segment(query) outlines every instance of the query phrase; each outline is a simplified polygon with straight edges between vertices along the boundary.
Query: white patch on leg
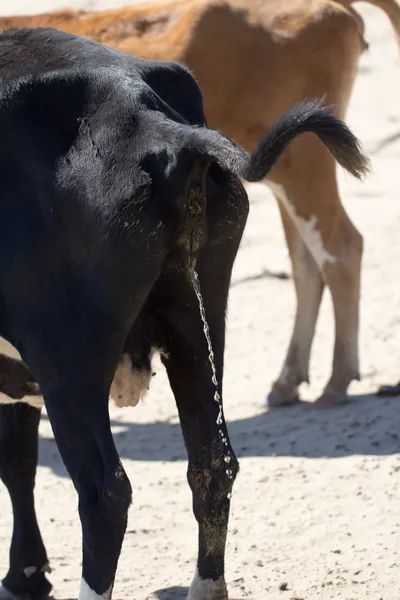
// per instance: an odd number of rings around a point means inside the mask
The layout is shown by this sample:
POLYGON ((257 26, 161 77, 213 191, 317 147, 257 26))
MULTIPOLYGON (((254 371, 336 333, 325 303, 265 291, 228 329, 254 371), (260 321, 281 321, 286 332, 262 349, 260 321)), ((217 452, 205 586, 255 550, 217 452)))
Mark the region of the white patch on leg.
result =
POLYGON ((358 336, 354 334, 350 336, 349 343, 349 358, 350 368, 352 372, 353 377, 360 381, 359 359, 358 340, 358 336))
POLYGON ((297 224, 303 239, 320 269, 327 263, 332 264, 336 263, 337 259, 325 249, 321 235, 317 228, 317 217, 313 214, 308 222, 300 217, 296 217, 297 224))
POLYGON ((321 235, 317 228, 317 218, 314 214, 308 221, 297 215, 293 206, 289 199, 283 186, 271 181, 266 181, 270 188, 284 206, 295 223, 304 242, 311 253, 318 266, 321 270, 326 263, 333 264, 337 261, 336 257, 331 254, 325 249, 321 235))
POLYGON ((37 567, 35 566, 28 566, 23 569, 23 571, 25 575, 28 579, 37 572, 37 567))
POLYGON ((112 585, 105 593, 100 595, 90 588, 82 576, 79 596, 79 600, 107 600, 111 597, 112 585))
POLYGON ((287 365, 285 364, 284 364, 279 375, 277 382, 282 385, 284 385, 288 383, 289 369, 287 365))
POLYGON ((224 577, 220 577, 215 581, 211 579, 201 579, 196 568, 195 574, 188 593, 187 600, 226 600, 228 599, 224 577))

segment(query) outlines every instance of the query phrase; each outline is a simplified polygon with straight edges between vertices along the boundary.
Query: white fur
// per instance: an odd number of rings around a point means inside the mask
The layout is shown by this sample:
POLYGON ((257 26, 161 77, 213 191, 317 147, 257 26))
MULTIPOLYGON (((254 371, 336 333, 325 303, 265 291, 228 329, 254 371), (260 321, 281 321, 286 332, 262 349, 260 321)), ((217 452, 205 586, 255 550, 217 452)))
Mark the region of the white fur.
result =
POLYGON ((284 385, 287 383, 288 379, 289 372, 289 368, 285 363, 282 368, 277 381, 281 384, 284 385))
MULTIPOLYGON (((21 402, 25 403, 37 409, 41 409, 44 405, 43 398, 39 392, 39 386, 34 383, 30 383, 31 387, 37 390, 38 394, 34 396, 27 396, 20 400, 11 398, 6 395, 0 393, 0 405, 7 404, 15 404, 21 402)), ((21 360, 21 356, 13 346, 3 338, 0 337, 0 352, 5 355, 16 359, 21 360)))
MULTIPOLYGON (((140 400, 144 398, 150 386, 152 376, 151 367, 149 372, 145 370, 138 370, 133 368, 131 357, 127 354, 123 354, 120 362, 117 367, 110 390, 110 396, 118 407, 136 406, 140 400)), ((40 410, 44 405, 43 397, 41 395, 29 396, 16 400, 0 393, 0 404, 14 404, 20 402, 27 404, 40 410)), ((159 353, 164 356, 168 355, 159 348, 152 348, 150 355, 150 364, 155 354, 159 353)), ((31 384, 36 386, 39 392, 37 384, 31 384)))
POLYGON ((222 576, 215 581, 211 579, 201 579, 196 568, 195 574, 188 593, 187 600, 228 600, 225 581, 222 576))
POLYGON ((117 407, 136 406, 140 400, 144 398, 149 389, 152 376, 152 362, 154 355, 158 353, 165 357, 169 356, 160 348, 151 348, 150 357, 150 371, 133 369, 131 357, 127 354, 123 354, 120 362, 117 368, 110 390, 110 395, 117 407))
POLYGON ((337 261, 336 257, 331 254, 325 249, 321 235, 317 228, 317 218, 314 214, 308 221, 297 215, 293 206, 289 199, 283 186, 274 182, 268 181, 267 183, 270 188, 285 207, 291 217, 296 225, 302 238, 312 255, 318 266, 321 270, 326 263, 333 264, 337 261))
POLYGON ((25 575, 28 579, 34 574, 36 573, 37 569, 37 567, 35 566, 28 566, 23 569, 23 571, 25 575))
POLYGON ((22 402, 31 406, 38 409, 42 408, 44 404, 43 398, 41 395, 33 396, 26 396, 21 399, 14 399, 0 393, 0 405, 9 404, 14 404, 22 402))
POLYGON ((123 354, 122 358, 116 370, 110 391, 110 395, 114 401, 117 407, 136 406, 141 398, 145 396, 149 388, 151 377, 151 373, 144 370, 133 369, 131 357, 127 354, 123 354))
POLYGON ((101 595, 99 595, 93 590, 89 586, 86 582, 82 576, 79 596, 79 600, 109 600, 111 597, 111 586, 108 591, 101 595))

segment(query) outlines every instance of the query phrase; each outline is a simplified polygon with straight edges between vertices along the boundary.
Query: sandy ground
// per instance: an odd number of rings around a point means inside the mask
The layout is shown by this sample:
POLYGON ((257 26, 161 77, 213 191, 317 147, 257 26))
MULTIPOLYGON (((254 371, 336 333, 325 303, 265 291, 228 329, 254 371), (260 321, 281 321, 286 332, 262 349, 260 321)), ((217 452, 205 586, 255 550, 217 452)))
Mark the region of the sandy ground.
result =
MULTIPOLYGON (((241 462, 241 472, 234 489, 227 556, 227 578, 233 599, 306 600, 337 598, 349 600, 400 600, 400 486, 400 399, 383 400, 370 395, 381 382, 396 382, 400 377, 400 349, 396 342, 400 335, 400 204, 399 197, 400 138, 378 149, 381 142, 400 131, 400 64, 389 22, 378 10, 361 5, 371 49, 363 58, 347 121, 371 153, 374 172, 363 185, 340 173, 342 195, 350 215, 365 236, 366 246, 363 270, 361 346, 362 382, 352 384, 350 405, 335 410, 319 411, 308 403, 319 394, 327 378, 332 354, 333 321, 329 296, 325 297, 314 348, 311 371, 312 384, 302 390, 305 402, 291 409, 267 412, 263 408, 265 395, 281 364, 292 327, 294 295, 291 281, 258 276, 265 268, 288 272, 289 266, 275 202, 268 191, 259 186, 249 187, 252 203, 250 219, 234 271, 230 300, 225 379, 225 408, 232 440, 241 462)), ((196 526, 191 510, 191 499, 185 477, 186 461, 174 402, 161 365, 148 399, 135 409, 112 409, 113 432, 135 491, 114 594, 114 599, 167 600, 184 597, 194 569, 196 550, 196 526)), ((53 568, 54 597, 58 600, 76 597, 80 572, 80 531, 75 493, 62 465, 47 418, 43 415, 36 497, 39 519, 53 568)), ((44 0, 0 0, 0 14, 32 12, 63 6, 99 7, 96 2, 44 0)), ((12 521, 8 495, 0 487, 0 564, 5 574, 12 521)))

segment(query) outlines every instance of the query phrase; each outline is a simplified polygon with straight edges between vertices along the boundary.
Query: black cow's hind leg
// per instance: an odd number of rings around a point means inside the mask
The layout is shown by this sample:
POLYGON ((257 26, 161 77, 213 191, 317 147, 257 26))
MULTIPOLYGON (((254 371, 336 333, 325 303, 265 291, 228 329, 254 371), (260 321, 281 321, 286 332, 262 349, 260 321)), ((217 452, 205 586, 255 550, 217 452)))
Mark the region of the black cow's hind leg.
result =
POLYGON ((188 480, 193 496, 193 512, 198 523, 199 543, 197 569, 189 591, 188 600, 228 600, 224 571, 224 562, 231 493, 239 465, 230 443, 222 408, 222 384, 225 331, 225 312, 230 279, 231 267, 237 247, 237 239, 224 247, 225 252, 204 252, 201 263, 198 267, 206 316, 213 347, 220 402, 216 400, 208 349, 200 316, 198 301, 190 283, 185 275, 169 274, 164 282, 160 281, 156 291, 163 314, 162 322, 167 342, 166 355, 163 359, 177 404, 184 439, 188 454, 188 480))
POLYGON ((12 502, 14 523, 10 553, 10 561, 9 570, 0 589, 0 599, 30 598, 35 600, 47 596, 51 587, 44 573, 49 570, 48 560, 37 522, 34 505, 34 491, 38 452, 38 429, 40 418, 40 410, 21 403, 0 406, 0 477, 7 488, 12 502))
POLYGON ((208 245, 201 250, 197 266, 203 302, 213 349, 219 398, 214 395, 216 391, 197 298, 189 279, 184 273, 167 273, 164 281, 160 279, 155 290, 155 310, 160 316, 166 341, 166 354, 163 359, 177 404, 183 434, 188 454, 188 481, 193 495, 193 511, 198 524, 199 539, 197 569, 189 590, 188 600, 228 600, 228 595, 225 580, 225 551, 230 505, 230 496, 239 466, 230 443, 222 407, 222 386, 225 337, 225 316, 232 269, 248 213, 248 200, 244 189, 238 180, 217 169, 210 168, 214 175, 208 179, 207 199, 208 245))
MULTIPOLYGON (((198 523, 199 543, 197 569, 189 591, 188 600, 228 600, 224 574, 224 558, 230 506, 230 496, 238 468, 238 462, 231 447, 223 414, 220 414, 220 405, 214 398, 215 388, 212 382, 212 373, 208 358, 208 353, 194 291, 188 290, 184 293, 181 288, 176 296, 183 300, 178 310, 171 312, 171 319, 175 313, 179 317, 165 327, 168 341, 167 356, 164 360, 177 405, 189 461, 187 477, 193 496, 193 512, 198 523)), ((210 330, 213 340, 218 379, 221 383, 224 321, 224 311, 220 311, 217 321, 210 317, 210 330)), ((177 289, 177 283, 171 289, 177 289)))

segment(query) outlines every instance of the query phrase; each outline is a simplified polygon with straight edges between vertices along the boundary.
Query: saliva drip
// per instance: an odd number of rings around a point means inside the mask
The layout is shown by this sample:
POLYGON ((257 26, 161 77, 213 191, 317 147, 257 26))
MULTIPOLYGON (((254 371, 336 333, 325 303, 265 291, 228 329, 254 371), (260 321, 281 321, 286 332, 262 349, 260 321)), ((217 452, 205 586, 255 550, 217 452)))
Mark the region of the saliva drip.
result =
MULTIPOLYGON (((198 300, 200 314, 203 325, 203 329, 207 344, 209 355, 208 355, 212 373, 212 382, 215 388, 214 397, 215 402, 218 404, 218 413, 216 423, 219 427, 223 424, 223 411, 221 399, 218 389, 218 384, 212 344, 202 296, 198 274, 194 270, 192 278, 192 285, 198 300)), ((232 470, 228 468, 229 465, 232 459, 229 451, 227 447, 228 443, 227 438, 220 427, 219 433, 220 439, 223 445, 226 449, 224 456, 224 461, 227 466, 226 473, 229 478, 233 478, 232 470)), ((231 494, 228 494, 228 498, 231 499, 231 494)))

